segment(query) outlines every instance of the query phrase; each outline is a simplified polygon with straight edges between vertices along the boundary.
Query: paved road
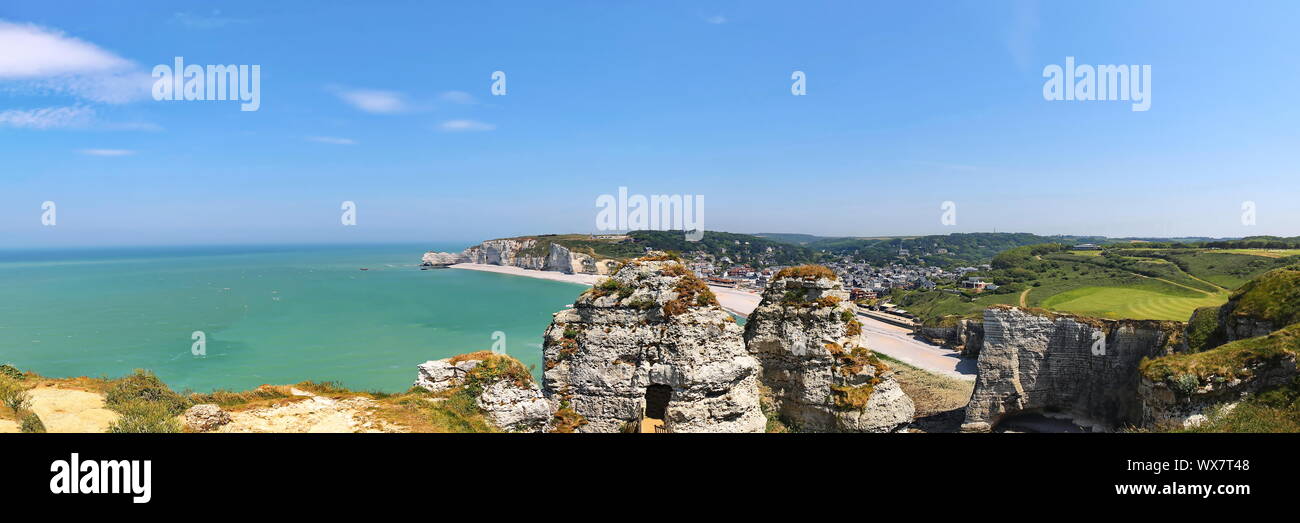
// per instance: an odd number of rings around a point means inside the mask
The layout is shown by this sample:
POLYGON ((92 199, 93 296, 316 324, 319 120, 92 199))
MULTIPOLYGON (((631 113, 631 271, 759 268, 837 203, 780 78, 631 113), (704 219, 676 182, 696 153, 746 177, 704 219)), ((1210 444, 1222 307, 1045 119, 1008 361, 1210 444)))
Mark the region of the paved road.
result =
POLYGON ((859 314, 859 318, 863 325, 863 332, 867 346, 872 350, 926 370, 960 379, 973 381, 975 377, 976 363, 974 359, 961 359, 956 352, 928 344, 912 337, 909 329, 887 323, 859 314))

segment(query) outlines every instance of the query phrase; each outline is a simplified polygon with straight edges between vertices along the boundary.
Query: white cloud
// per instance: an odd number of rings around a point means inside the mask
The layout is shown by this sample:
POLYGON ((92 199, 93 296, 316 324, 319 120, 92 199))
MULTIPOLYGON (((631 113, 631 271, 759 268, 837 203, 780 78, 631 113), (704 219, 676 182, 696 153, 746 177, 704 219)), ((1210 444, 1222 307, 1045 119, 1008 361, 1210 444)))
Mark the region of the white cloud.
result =
POLYGON ((102 73, 121 70, 131 67, 131 62, 91 44, 65 35, 61 32, 29 24, 18 24, 0 21, 0 48, 7 51, 0 54, 0 78, 11 79, 29 79, 61 75, 102 73))
POLYGON ((80 75, 64 76, 33 81, 29 84, 39 91, 69 95, 93 102, 111 104, 121 104, 151 98, 150 92, 155 78, 142 71, 129 71, 117 73, 93 75, 80 75))
POLYGON ((106 156, 110 157, 121 156, 127 156, 134 155, 136 151, 121 149, 86 149, 78 151, 82 154, 94 156, 106 156))
POLYGON ((352 90, 340 90, 336 94, 346 102, 363 111, 380 114, 388 114, 404 112, 410 109, 403 94, 391 91, 360 89, 352 90))
POLYGON ((308 137, 307 140, 320 143, 339 145, 356 145, 358 142, 352 139, 336 137, 316 136, 318 137, 308 137))
POLYGON ((94 110, 83 107, 51 107, 47 108, 22 110, 7 110, 0 113, 0 127, 6 126, 10 127, 34 129, 77 128, 89 126, 94 118, 94 110))
POLYGON ((118 104, 148 98, 153 79, 135 64, 95 45, 66 35, 59 31, 30 24, 18 24, 0 20, 0 49, 17 51, 0 53, 0 81, 4 90, 30 93, 39 95, 54 94, 67 95, 98 103, 118 104))
POLYGON ((440 124, 440 128, 445 131, 451 131, 455 132, 464 131, 489 131, 495 129, 495 125, 471 120, 449 120, 440 124))
POLYGON ((466 92, 452 90, 454 91, 447 91, 441 94, 439 98, 444 101, 461 104, 471 104, 476 102, 475 98, 470 94, 466 92))
POLYGON ((716 15, 705 18, 705 21, 710 24, 718 25, 723 24, 727 22, 727 17, 720 15, 716 15))

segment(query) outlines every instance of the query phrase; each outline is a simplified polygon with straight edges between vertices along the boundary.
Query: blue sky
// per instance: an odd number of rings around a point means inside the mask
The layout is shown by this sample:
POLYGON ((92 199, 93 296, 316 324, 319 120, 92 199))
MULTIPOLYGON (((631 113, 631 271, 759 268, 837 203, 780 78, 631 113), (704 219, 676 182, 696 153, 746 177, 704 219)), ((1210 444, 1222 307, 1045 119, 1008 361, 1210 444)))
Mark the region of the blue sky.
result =
POLYGON ((269 2, 141 2, 76 5, 16 0, 0 7, 0 130, 0 237, 4 246, 151 244, 477 241, 488 237, 594 230, 597 197, 625 186, 634 194, 704 194, 708 230, 868 236, 985 231, 1152 236, 1300 235, 1300 123, 1295 97, 1300 87, 1300 8, 1295 3, 1127 2, 920 2, 269 2), (232 101, 153 101, 148 72, 178 56, 190 64, 261 65, 261 108, 245 113, 232 101), (1044 101, 1042 69, 1070 55, 1080 64, 1138 64, 1152 67, 1151 109, 1135 113, 1125 101, 1044 101), (358 226, 344 228, 338 221, 342 200, 356 201, 358 226), (807 95, 792 96, 790 76, 797 69, 807 74, 807 95), (41 226, 41 202, 57 203, 57 226, 41 226), (940 225, 943 201, 957 203, 957 225, 940 225), (492 73, 507 73, 507 96, 491 95, 492 73), (1241 225, 1243 201, 1257 204, 1256 226, 1241 225))

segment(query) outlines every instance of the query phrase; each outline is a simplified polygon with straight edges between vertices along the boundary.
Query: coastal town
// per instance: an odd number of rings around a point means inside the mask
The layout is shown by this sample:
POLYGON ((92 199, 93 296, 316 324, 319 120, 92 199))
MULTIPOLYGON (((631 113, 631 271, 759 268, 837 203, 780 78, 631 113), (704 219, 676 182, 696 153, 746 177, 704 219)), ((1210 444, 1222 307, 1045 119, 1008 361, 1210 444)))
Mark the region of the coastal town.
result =
MULTIPOLYGON (((941 286, 966 289, 976 292, 996 290, 996 285, 969 274, 990 269, 989 264, 948 269, 934 266, 894 263, 876 266, 845 256, 823 263, 838 275, 847 285, 851 298, 856 304, 876 310, 887 310, 906 316, 906 312, 893 308, 887 301, 893 289, 910 290, 933 290, 941 286)), ((732 288, 750 292, 762 292, 773 276, 787 266, 756 263, 737 263, 726 256, 715 256, 701 252, 685 253, 688 267, 712 286, 732 288)))

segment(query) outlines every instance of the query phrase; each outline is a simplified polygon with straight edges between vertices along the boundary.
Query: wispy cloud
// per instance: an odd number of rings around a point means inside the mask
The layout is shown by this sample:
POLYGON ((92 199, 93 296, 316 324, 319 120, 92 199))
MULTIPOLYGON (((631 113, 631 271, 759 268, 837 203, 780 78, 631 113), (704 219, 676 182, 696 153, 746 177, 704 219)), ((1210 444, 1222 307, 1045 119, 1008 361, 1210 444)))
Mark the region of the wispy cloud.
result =
POLYGON ((54 94, 71 96, 95 103, 119 104, 147 98, 153 79, 136 64, 88 42, 67 35, 60 31, 31 24, 21 24, 0 20, 0 49, 16 51, 0 53, 0 90, 40 95, 54 94))
POLYGON ((475 97, 468 93, 463 91, 457 91, 456 90, 443 92, 439 97, 439 99, 446 102, 461 104, 472 104, 476 102, 475 97))
POLYGON ((0 20, 0 49, 8 50, 0 55, 0 79, 30 79, 60 75, 104 73, 129 68, 132 64, 126 60, 87 42, 67 36, 61 32, 29 24, 16 24, 0 20))
POLYGON ((10 127, 42 130, 62 128, 80 128, 89 126, 94 121, 94 110, 85 107, 70 106, 66 107, 52 107, 36 109, 17 109, 0 112, 0 127, 10 127))
POLYGON ((727 17, 720 15, 714 15, 704 18, 707 23, 716 25, 725 24, 727 21, 727 17))
POLYGON ((1037 0, 1017 0, 1012 6, 1011 24, 1005 34, 1004 43, 1014 62, 1022 70, 1027 70, 1031 64, 1035 49, 1034 39, 1040 23, 1039 18, 1037 0))
POLYGON ((177 12, 171 17, 171 22, 180 25, 190 28, 199 29, 211 29, 220 28, 233 25, 239 25, 249 23, 247 19, 236 18, 222 15, 221 10, 214 10, 208 14, 200 14, 188 12, 177 12))
POLYGON ((134 155, 137 151, 121 149, 84 149, 77 152, 86 155, 112 157, 134 155))
POLYGON ((439 127, 445 131, 459 132, 464 131, 488 131, 496 129, 495 125, 473 120, 463 120, 450 120, 442 122, 439 127))
POLYGON ((308 137, 307 140, 320 143, 339 145, 356 145, 358 142, 352 139, 337 137, 315 136, 313 137, 308 137))
POLYGON ((393 91, 365 89, 339 89, 334 93, 347 103, 360 110, 371 113, 380 114, 390 114, 406 112, 412 109, 403 94, 393 91))

